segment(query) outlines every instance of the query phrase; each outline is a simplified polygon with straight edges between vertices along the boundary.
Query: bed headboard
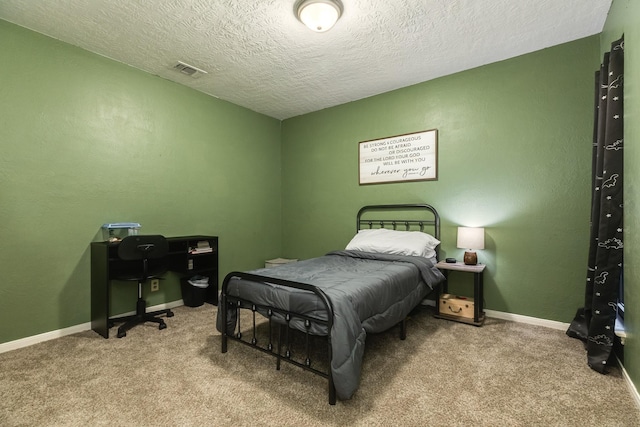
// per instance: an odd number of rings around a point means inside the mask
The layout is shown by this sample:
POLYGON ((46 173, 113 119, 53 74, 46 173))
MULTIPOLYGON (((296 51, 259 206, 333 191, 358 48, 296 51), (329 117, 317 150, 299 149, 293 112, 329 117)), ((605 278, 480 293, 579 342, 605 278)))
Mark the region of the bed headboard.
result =
POLYGON ((357 217, 357 230, 368 228, 387 228, 396 230, 417 231, 427 232, 440 241, 440 218, 438 213, 435 208, 427 204, 392 204, 388 205, 370 205, 362 207, 358 212, 357 217))

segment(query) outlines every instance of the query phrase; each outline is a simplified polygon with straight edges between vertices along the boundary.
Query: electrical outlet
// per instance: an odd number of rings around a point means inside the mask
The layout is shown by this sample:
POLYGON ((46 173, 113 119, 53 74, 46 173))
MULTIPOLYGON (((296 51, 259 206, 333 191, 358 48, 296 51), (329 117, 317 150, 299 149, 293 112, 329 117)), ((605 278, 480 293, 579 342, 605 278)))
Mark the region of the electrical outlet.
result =
POLYGON ((159 279, 155 279, 151 280, 151 291, 154 292, 159 290, 159 283, 160 283, 159 279))

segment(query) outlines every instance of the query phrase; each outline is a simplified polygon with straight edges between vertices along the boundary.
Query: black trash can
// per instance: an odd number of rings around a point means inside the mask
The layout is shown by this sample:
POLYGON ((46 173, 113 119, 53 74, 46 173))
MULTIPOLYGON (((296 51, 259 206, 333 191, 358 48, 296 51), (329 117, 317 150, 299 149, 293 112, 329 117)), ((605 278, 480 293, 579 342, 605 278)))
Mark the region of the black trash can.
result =
POLYGON ((194 276, 190 278, 183 278, 181 281, 182 298, 185 305, 189 307, 198 307, 203 305, 206 299, 207 289, 209 285, 209 278, 202 276, 194 276))

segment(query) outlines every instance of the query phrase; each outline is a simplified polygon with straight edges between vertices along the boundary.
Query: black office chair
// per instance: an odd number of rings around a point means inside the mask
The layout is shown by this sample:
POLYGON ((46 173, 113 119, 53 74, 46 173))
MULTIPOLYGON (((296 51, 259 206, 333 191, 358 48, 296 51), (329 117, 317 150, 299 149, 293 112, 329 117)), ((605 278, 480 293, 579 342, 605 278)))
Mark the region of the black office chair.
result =
POLYGON ((173 317, 173 312, 168 309, 146 313, 146 302, 142 297, 142 286, 145 281, 158 278, 167 271, 164 261, 159 263, 153 261, 163 259, 168 254, 168 243, 165 237, 161 235, 135 235, 126 237, 118 244, 118 256, 125 267, 113 278, 119 280, 129 280, 138 282, 138 297, 136 307, 136 314, 113 319, 113 322, 126 322, 118 328, 117 337, 121 338, 126 336, 126 331, 139 324, 147 322, 159 323, 159 330, 166 329, 166 322, 157 316, 164 314, 168 317, 173 317))

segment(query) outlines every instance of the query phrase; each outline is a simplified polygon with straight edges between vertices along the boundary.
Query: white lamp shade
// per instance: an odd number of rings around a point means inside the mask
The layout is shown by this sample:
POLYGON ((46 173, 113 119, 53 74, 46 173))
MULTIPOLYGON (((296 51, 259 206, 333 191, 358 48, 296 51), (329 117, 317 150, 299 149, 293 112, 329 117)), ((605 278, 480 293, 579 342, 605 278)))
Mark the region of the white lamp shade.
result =
POLYGON ((484 228, 464 227, 458 227, 457 242, 457 247, 464 249, 484 249, 485 242, 484 235, 484 228))
POLYGON ((329 0, 307 0, 300 3, 297 10, 298 18, 310 29, 317 32, 325 32, 333 27, 342 13, 342 6, 339 1, 329 0))

